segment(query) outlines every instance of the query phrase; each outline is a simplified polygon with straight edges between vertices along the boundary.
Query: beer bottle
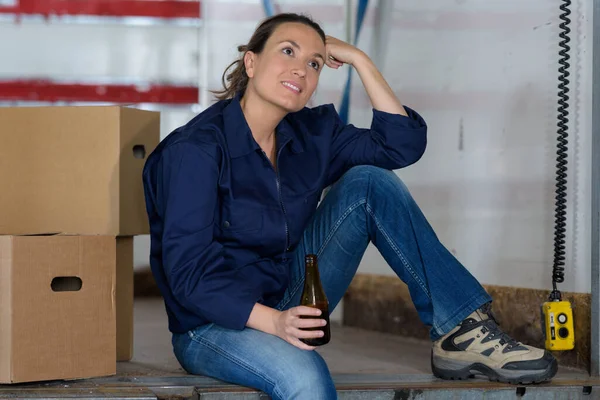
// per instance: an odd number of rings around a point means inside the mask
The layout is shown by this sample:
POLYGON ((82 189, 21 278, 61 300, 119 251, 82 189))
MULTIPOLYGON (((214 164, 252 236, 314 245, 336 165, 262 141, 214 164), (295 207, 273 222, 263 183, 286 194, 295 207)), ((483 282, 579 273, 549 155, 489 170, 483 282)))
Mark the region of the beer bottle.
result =
POLYGON ((317 256, 313 254, 308 254, 305 258, 305 282, 300 305, 320 309, 322 313, 320 316, 303 316, 302 318, 326 319, 326 325, 322 327, 308 328, 302 330, 315 331, 321 330, 325 333, 322 337, 314 338, 304 338, 299 340, 310 346, 319 346, 327 344, 330 340, 330 328, 328 300, 321 284, 317 260, 317 256))

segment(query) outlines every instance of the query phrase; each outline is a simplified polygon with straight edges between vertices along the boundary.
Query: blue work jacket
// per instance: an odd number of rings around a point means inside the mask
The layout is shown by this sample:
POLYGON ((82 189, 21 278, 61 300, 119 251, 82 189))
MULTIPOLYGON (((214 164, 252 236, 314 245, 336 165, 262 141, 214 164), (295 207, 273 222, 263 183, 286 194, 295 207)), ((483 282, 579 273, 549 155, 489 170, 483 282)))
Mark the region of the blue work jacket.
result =
POLYGON ((421 158, 426 146, 426 123, 416 112, 405 106, 409 117, 373 110, 371 129, 363 129, 343 123, 333 105, 324 105, 288 114, 276 128, 276 170, 254 139, 243 114, 238 96, 232 99, 219 101, 167 136, 147 159, 143 174, 145 197, 151 235, 150 265, 157 284, 164 298, 171 332, 182 333, 210 322, 232 329, 243 329, 256 302, 273 307, 280 301, 289 281, 289 255, 298 244, 306 224, 315 211, 323 189, 337 180, 351 167, 359 165, 372 165, 391 170, 408 166, 421 158))

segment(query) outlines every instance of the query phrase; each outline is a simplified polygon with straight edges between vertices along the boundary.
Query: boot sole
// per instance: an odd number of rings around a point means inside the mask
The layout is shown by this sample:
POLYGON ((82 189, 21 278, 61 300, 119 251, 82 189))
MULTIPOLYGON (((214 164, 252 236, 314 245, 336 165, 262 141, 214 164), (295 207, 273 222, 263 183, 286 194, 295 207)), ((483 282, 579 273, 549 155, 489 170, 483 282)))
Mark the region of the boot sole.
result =
POLYGON ((477 375, 484 375, 491 381, 513 384, 532 384, 544 382, 551 380, 557 372, 559 366, 555 358, 545 370, 525 370, 521 371, 515 370, 511 370, 495 369, 480 363, 474 363, 470 364, 458 361, 439 358, 437 367, 432 354, 431 364, 433 375, 441 379, 448 380, 464 380, 473 378, 477 375))

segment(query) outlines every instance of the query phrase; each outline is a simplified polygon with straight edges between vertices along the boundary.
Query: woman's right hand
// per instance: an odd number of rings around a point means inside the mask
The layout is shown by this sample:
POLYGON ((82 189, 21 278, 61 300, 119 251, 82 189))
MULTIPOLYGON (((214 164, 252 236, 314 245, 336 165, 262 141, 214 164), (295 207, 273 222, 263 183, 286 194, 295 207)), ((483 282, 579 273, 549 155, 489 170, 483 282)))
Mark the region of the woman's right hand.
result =
POLYGON ((276 314, 274 321, 276 335, 289 343, 303 350, 314 350, 316 347, 307 345, 298 339, 320 338, 325 333, 321 330, 310 331, 302 330, 302 328, 318 328, 326 325, 326 321, 317 317, 321 315, 321 310, 315 308, 303 306, 297 306, 276 314), (301 318, 301 316, 309 317, 311 318, 301 318))

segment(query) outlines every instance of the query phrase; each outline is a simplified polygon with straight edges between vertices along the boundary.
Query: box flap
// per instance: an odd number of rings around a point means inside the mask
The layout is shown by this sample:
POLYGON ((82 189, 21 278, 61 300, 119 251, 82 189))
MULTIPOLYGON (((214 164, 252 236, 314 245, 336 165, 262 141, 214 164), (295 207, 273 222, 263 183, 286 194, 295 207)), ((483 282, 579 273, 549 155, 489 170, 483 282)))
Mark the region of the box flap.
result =
POLYGON ((63 235, 63 233, 59 232, 50 232, 30 233, 17 233, 19 234, 4 233, 0 232, 0 236, 12 236, 16 237, 35 236, 56 236, 63 235))

